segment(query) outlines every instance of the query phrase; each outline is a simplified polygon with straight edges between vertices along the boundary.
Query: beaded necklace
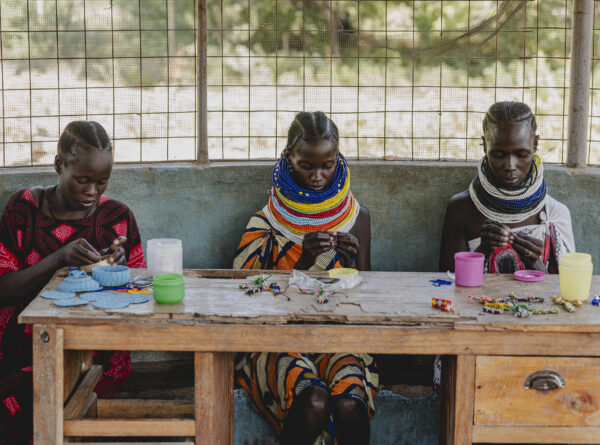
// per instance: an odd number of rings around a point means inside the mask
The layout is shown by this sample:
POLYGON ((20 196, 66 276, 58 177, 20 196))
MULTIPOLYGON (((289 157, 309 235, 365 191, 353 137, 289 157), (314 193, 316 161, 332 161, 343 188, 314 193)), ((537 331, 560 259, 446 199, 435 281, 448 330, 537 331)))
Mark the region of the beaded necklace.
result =
POLYGON ((471 183, 469 189, 470 197, 479 211, 488 218, 503 223, 518 223, 540 212, 546 203, 547 190, 543 174, 543 164, 539 155, 534 155, 530 171, 523 182, 514 188, 502 188, 497 185, 490 168, 488 158, 484 156, 478 166, 478 173, 471 183))
POLYGON ((289 165, 285 157, 279 158, 273 169, 271 194, 268 203, 262 210, 273 227, 293 242, 301 244, 305 234, 317 231, 336 231, 347 232, 353 227, 359 212, 359 204, 354 198, 350 189, 350 171, 344 158, 338 156, 335 170, 332 180, 324 189, 316 191, 302 188, 293 179, 289 165))

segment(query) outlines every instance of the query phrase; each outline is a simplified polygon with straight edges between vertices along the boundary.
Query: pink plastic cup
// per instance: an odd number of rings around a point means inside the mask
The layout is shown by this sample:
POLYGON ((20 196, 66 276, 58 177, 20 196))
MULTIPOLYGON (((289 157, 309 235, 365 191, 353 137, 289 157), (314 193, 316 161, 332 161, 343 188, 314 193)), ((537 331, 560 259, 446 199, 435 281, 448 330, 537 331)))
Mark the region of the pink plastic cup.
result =
POLYGON ((482 285, 485 254, 475 252, 457 252, 455 255, 455 284, 459 286, 468 287, 478 287, 482 285))

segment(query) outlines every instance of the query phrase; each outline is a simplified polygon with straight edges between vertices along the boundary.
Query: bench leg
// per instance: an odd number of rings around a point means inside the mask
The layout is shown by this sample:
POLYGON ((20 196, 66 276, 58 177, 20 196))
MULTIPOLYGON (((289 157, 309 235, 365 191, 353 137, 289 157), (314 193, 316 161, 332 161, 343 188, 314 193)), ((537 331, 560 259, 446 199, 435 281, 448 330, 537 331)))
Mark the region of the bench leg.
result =
POLYGON ((196 445, 229 445, 233 443, 233 354, 228 352, 210 353, 202 353, 196 352, 194 360, 195 389, 196 445))
POLYGON ((472 433, 474 406, 475 376, 475 355, 460 355, 444 357, 442 364, 442 416, 440 426, 440 445, 463 445, 472 443, 472 433))
POLYGON ((34 413, 34 443, 48 445, 63 445, 63 399, 64 395, 63 380, 63 360, 64 356, 63 343, 63 330, 43 325, 35 325, 33 332, 33 385, 34 403, 33 407, 34 413))

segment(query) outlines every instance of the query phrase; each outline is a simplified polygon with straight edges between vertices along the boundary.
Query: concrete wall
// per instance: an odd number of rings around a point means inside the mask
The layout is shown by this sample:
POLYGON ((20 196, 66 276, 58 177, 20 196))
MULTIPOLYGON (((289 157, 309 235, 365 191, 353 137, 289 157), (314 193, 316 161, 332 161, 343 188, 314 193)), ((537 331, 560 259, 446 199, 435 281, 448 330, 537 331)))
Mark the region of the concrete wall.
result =
MULTIPOLYGON (((198 166, 190 164, 162 164, 135 166, 115 166, 106 195, 127 203, 135 213, 144 241, 159 237, 174 237, 184 240, 184 266, 192 268, 229 268, 242 232, 250 215, 265 204, 269 187, 272 162, 232 162, 198 166)), ((358 200, 370 209, 372 222, 372 265, 374 270, 433 271, 437 269, 440 234, 446 204, 451 195, 466 189, 475 172, 474 163, 443 162, 355 161, 350 163, 352 170, 352 188, 358 200)), ((595 226, 600 219, 599 193, 600 189, 600 169, 592 167, 578 170, 552 165, 546 167, 546 177, 551 195, 568 205, 572 214, 577 250, 592 253, 594 263, 600 266, 600 237, 595 226)), ((55 183, 56 175, 51 168, 0 169, 0 208, 4 208, 7 198, 17 189, 35 185, 50 185, 55 183)))

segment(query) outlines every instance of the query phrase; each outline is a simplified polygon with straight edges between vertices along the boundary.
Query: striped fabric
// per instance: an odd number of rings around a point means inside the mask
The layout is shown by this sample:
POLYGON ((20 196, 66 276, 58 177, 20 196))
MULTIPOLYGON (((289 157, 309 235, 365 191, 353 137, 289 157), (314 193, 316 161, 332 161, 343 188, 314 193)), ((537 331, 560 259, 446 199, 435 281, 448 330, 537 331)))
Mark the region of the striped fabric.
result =
MULTIPOLYGON (((361 401, 367 408, 370 419, 376 411, 373 402, 379 379, 375 364, 371 356, 364 354, 314 354, 290 353, 269 353, 248 353, 248 358, 237 374, 237 381, 251 396, 256 407, 272 426, 279 435, 282 431, 283 423, 295 399, 307 388, 312 385, 328 388, 330 392, 330 400, 353 398, 361 401)), ((327 426, 316 443, 336 444, 334 427, 331 416, 327 426)))
MULTIPOLYGON (((279 270, 290 270, 294 267, 302 252, 302 244, 293 242, 271 226, 264 213, 260 211, 252 216, 241 239, 233 264, 233 269, 256 269, 279 270)), ((342 267, 339 256, 335 250, 331 250, 320 255, 311 270, 327 270, 338 267, 342 267)))

